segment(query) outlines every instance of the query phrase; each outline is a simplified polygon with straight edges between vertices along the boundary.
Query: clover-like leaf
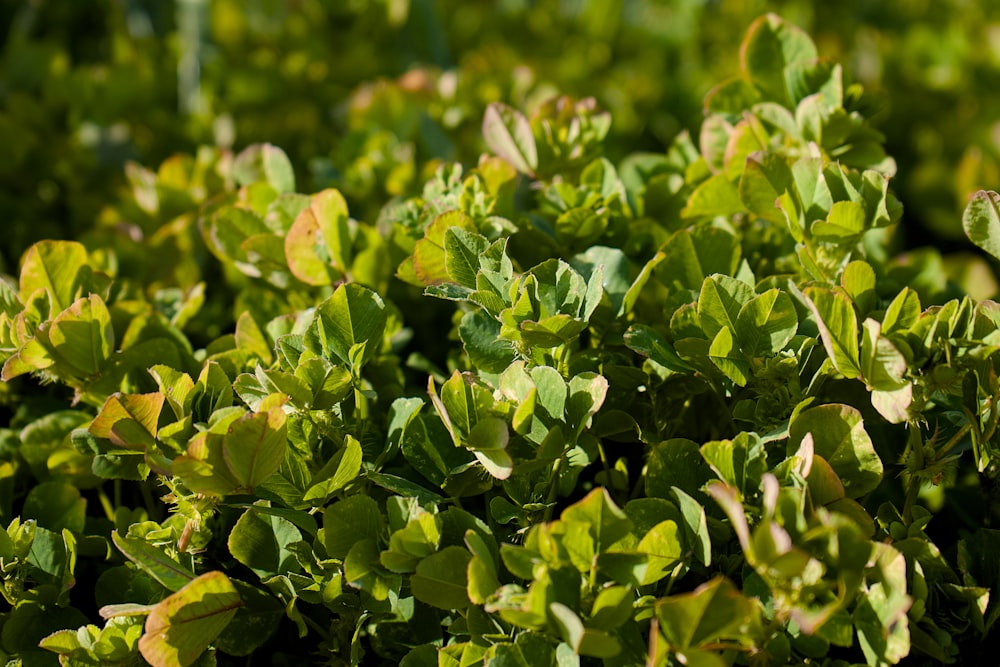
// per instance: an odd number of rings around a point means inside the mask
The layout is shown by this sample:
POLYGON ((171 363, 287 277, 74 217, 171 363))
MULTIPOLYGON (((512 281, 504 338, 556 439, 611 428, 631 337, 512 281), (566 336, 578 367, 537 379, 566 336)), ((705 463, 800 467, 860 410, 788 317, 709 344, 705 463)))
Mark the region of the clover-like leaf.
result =
POLYGON ((410 583, 413 594, 418 600, 435 607, 448 610, 464 609, 471 604, 467 590, 467 568, 472 556, 466 549, 456 546, 449 546, 436 553, 423 558, 417 566, 415 574, 410 577, 410 583))
POLYGON ((321 303, 317 308, 314 322, 307 335, 307 344, 311 344, 328 359, 337 360, 358 371, 351 351, 364 344, 360 362, 366 362, 378 353, 382 342, 381 338, 387 319, 385 303, 376 292, 354 283, 347 283, 339 286, 331 297, 321 303))
POLYGON ((882 480, 883 465, 865 428, 861 413, 855 408, 842 404, 829 404, 808 409, 798 414, 789 425, 789 451, 794 452, 808 433, 812 435, 815 454, 823 457, 842 480, 845 492, 849 498, 857 498, 875 489, 882 480))
POLYGON ((155 605, 146 620, 145 631, 139 642, 139 649, 144 659, 155 667, 186 667, 194 662, 222 632, 242 605, 240 596, 230 579, 220 571, 211 571, 193 580, 184 587, 155 605))
POLYGON ((295 178, 293 168, 286 154, 279 147, 269 144, 255 144, 249 146, 236 156, 233 165, 233 177, 242 185, 247 185, 260 181, 264 181, 270 185, 279 193, 295 192, 295 178))
POLYGON ((682 651, 689 648, 696 648, 721 639, 748 641, 760 630, 760 607, 752 600, 746 597, 725 578, 716 577, 690 593, 676 595, 661 599, 656 606, 656 614, 662 634, 671 647, 682 651))
POLYGON ((973 243, 987 252, 995 258, 1000 259, 1000 194, 993 191, 980 190, 973 194, 963 214, 962 223, 966 234, 973 243))
POLYGON ((59 312, 68 307, 73 303, 81 286, 81 274, 87 263, 87 252, 83 245, 74 241, 54 241, 46 240, 32 245, 25 253, 21 261, 18 295, 23 303, 37 290, 42 289, 48 293, 53 312, 59 312))
POLYGON ((495 154, 507 161, 521 173, 532 175, 538 167, 538 152, 530 124, 523 114, 501 103, 491 103, 487 107, 484 117, 482 131, 486 143, 495 154))

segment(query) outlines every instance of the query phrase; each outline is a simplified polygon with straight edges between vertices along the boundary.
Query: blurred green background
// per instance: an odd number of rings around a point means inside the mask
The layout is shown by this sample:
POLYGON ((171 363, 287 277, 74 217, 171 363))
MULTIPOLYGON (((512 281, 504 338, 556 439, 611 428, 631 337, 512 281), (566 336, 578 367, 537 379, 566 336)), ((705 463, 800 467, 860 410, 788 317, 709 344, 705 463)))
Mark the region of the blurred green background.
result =
POLYGON ((863 83, 899 171, 893 186, 903 202, 906 245, 933 243, 943 250, 962 249, 961 212, 972 190, 1000 187, 1000 2, 967 0, 658 0, 87 0, 7 0, 0 5, 0 212, 6 235, 0 269, 10 271, 25 248, 39 238, 73 238, 90 228, 124 187, 128 160, 154 167, 169 156, 206 144, 238 149, 263 140, 283 147, 297 169, 300 192, 334 185, 344 192, 357 216, 373 219, 387 199, 415 191, 436 159, 474 162, 483 148, 479 129, 485 104, 499 99, 528 111, 555 94, 595 98, 615 119, 607 147, 611 158, 639 150, 662 151, 680 130, 698 131, 703 96, 711 86, 738 71, 738 42, 753 17, 772 10, 809 31, 823 54, 844 63, 848 80, 863 83))

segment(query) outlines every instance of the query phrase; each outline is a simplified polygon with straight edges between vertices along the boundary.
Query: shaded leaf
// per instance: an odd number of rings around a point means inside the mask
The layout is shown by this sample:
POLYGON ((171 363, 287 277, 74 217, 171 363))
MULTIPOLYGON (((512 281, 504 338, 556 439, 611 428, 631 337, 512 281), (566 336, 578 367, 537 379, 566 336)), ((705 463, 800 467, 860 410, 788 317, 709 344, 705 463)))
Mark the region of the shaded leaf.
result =
POLYGON ((416 573, 410 577, 410 584, 414 597, 427 604, 444 610, 464 609, 471 604, 467 590, 467 568, 472 556, 465 548, 454 546, 450 546, 422 559, 417 566, 416 573))
POLYGON ((233 176, 240 185, 248 185, 260 181, 266 182, 279 193, 290 193, 295 191, 295 180, 293 168, 286 154, 279 147, 269 144, 253 144, 242 151, 235 159, 233 165, 233 176))
POLYGON ((171 591, 179 591, 196 577, 194 573, 166 554, 161 548, 157 547, 142 539, 122 536, 113 531, 112 540, 116 547, 131 561, 144 571, 171 591))

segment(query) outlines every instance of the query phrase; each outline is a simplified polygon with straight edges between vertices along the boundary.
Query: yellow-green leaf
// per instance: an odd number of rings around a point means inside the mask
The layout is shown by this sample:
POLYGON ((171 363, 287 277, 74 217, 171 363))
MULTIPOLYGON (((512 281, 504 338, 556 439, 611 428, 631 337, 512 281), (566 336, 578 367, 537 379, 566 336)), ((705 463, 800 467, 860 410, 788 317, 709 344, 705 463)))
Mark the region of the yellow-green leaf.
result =
POLYGON ((201 575, 177 592, 158 603, 147 618, 144 633, 139 642, 140 654, 154 667, 186 667, 194 662, 222 632, 242 605, 241 599, 233 584, 226 575, 217 570, 201 575))
POLYGON ((38 289, 45 289, 50 295, 52 311, 57 312, 66 308, 73 302, 78 286, 78 278, 81 268, 85 266, 87 261, 87 252, 83 245, 77 242, 45 240, 35 244, 26 251, 22 259, 19 280, 19 298, 27 304, 27 298, 38 289))

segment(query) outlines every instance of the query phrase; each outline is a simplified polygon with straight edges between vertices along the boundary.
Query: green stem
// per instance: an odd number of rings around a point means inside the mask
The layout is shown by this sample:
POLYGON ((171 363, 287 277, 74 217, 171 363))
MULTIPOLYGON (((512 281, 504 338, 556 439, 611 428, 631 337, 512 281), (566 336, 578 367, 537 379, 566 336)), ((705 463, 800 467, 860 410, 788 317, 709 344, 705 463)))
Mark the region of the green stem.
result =
MULTIPOLYGON (((105 492, 103 486, 98 488, 98 497, 101 505, 108 519, 114 524, 114 506, 105 492)), ((119 480, 115 480, 116 486, 119 480)))
POLYGON ((554 511, 555 503, 558 493, 558 480, 564 457, 560 457, 555 460, 552 467, 549 490, 546 500, 546 507, 543 518, 543 522, 551 521, 554 511))
POLYGON ((920 478, 916 475, 911 475, 906 495, 902 512, 902 516, 903 522, 907 525, 911 524, 913 519, 912 512, 918 498, 920 489, 922 482, 920 478))
POLYGON ((329 641, 330 637, 327 631, 315 621, 307 614, 300 614, 300 616, 309 627, 315 631, 322 637, 324 641, 329 641))
MULTIPOLYGON (((922 480, 918 473, 912 473, 910 478, 902 512, 902 517, 905 524, 909 525, 913 519, 912 513, 918 499, 920 489, 922 485, 922 480)), ((967 421, 941 448, 935 448, 933 456, 934 460, 930 462, 923 460, 921 468, 926 469, 928 465, 939 461, 950 453, 968 434, 973 426, 967 421)))

